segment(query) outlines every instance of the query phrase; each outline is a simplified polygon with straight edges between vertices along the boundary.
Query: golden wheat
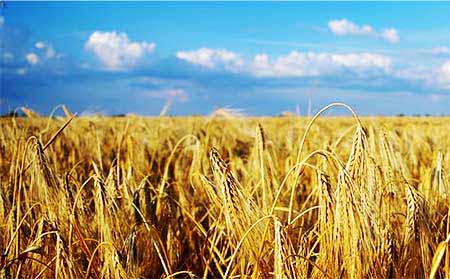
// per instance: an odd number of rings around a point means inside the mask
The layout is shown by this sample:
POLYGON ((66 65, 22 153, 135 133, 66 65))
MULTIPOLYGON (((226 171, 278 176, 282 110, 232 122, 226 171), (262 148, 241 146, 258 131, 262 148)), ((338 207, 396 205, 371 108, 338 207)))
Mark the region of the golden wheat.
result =
POLYGON ((22 109, 28 118, 0 118, 0 278, 427 278, 450 278, 449 236, 450 232, 450 195, 449 170, 450 139, 449 118, 381 118, 359 117, 345 104, 335 103, 324 108, 311 118, 291 117, 273 118, 231 117, 220 112, 210 117, 165 117, 165 110, 156 119, 131 116, 121 118, 77 117, 61 104, 66 118, 43 118, 29 109, 22 109), (353 117, 318 117, 324 112, 337 106, 349 109, 353 117))

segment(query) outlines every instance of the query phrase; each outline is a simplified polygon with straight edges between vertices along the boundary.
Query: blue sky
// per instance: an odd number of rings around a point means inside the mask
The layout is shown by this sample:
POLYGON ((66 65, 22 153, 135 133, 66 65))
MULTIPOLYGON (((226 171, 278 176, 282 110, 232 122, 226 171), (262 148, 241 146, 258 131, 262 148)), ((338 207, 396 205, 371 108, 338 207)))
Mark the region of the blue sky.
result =
POLYGON ((72 110, 81 114, 98 113, 112 114, 125 113, 157 115, 166 103, 171 103, 169 113, 173 115, 208 114, 220 107, 242 109, 247 115, 277 115, 283 111, 295 111, 297 106, 304 115, 310 102, 312 112, 332 101, 343 101, 353 106, 358 113, 366 115, 419 114, 450 114, 450 2, 423 3, 353 2, 314 2, 256 3, 236 2, 222 3, 108 2, 90 3, 71 2, 29 3, 7 2, 0 10, 1 78, 0 113, 22 106, 27 106, 46 115, 58 104, 64 103, 72 110))

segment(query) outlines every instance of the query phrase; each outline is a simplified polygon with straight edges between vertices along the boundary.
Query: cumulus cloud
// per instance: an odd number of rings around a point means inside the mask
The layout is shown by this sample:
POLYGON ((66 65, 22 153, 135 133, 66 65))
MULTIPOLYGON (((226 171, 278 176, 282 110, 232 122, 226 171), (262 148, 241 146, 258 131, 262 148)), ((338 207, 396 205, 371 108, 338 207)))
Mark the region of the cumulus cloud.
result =
POLYGON ((450 89, 450 60, 446 60, 441 64, 433 66, 427 66, 411 64, 409 66, 395 72, 395 76, 409 81, 419 82, 425 85, 430 88, 439 89, 450 89))
POLYGON ((182 101, 182 102, 186 102, 188 100, 188 96, 184 89, 169 89, 163 92, 167 99, 172 100, 176 99, 182 101))
POLYGON ((29 53, 25 55, 25 57, 29 64, 34 65, 38 63, 39 61, 39 57, 34 53, 29 53))
POLYGON ((215 50, 203 48, 196 51, 182 52, 177 52, 177 57, 190 63, 211 69, 222 69, 234 72, 240 72, 259 77, 302 77, 328 75, 336 75, 346 71, 352 71, 358 74, 364 74, 375 71, 387 72, 390 68, 391 62, 390 58, 382 55, 371 53, 360 53, 338 54, 326 53, 304 52, 293 51, 287 55, 277 57, 272 59, 265 53, 258 54, 251 59, 245 59, 241 55, 225 50, 215 50))
POLYGON ((442 87, 450 89, 450 60, 449 60, 444 63, 441 66, 438 70, 438 82, 442 87))
POLYGON ((55 56, 55 52, 52 46, 48 46, 46 49, 46 54, 47 58, 53 58, 55 56))
POLYGON ((432 49, 431 50, 431 54, 436 55, 450 55, 450 48, 449 48, 445 46, 440 46, 436 47, 432 49))
POLYGON ((176 53, 176 57, 180 59, 184 60, 193 64, 203 66, 212 69, 216 69, 222 66, 224 69, 236 72, 240 70, 244 64, 243 58, 239 55, 230 51, 223 49, 216 50, 207 48, 201 48, 194 51, 180 51, 176 53))
POLYGON ((39 41, 35 43, 35 47, 39 49, 43 49, 45 47, 45 43, 41 41, 39 41))
POLYGON ((44 52, 47 59, 53 58, 56 54, 56 53, 52 45, 46 43, 42 41, 39 41, 35 43, 35 48, 36 48, 44 52))
POLYGON ((355 35, 361 35, 368 36, 379 37, 391 43, 398 43, 400 40, 397 29, 392 28, 388 28, 378 31, 374 29, 371 25, 359 25, 344 18, 342 19, 328 21, 328 26, 332 33, 338 36, 355 35))
POLYGON ((346 19, 342 19, 338 20, 333 20, 328 23, 328 25, 331 31, 335 34, 340 36, 349 35, 364 35, 371 34, 375 31, 373 29, 370 25, 366 25, 360 26, 346 19))
POLYGON ((141 92, 142 95, 150 97, 163 99, 171 102, 176 101, 185 102, 189 100, 188 95, 186 91, 182 89, 178 88, 168 88, 170 89, 166 89, 150 90, 141 92))
POLYGON ((27 73, 27 69, 25 68, 21 68, 17 70, 17 73, 20 75, 25 75, 27 73))
POLYGON ((342 71, 349 70, 359 74, 363 74, 373 70, 382 71, 388 71, 392 61, 387 57, 381 55, 370 53, 359 53, 341 54, 321 53, 309 52, 305 53, 293 51, 287 55, 278 57, 271 62, 269 58, 266 54, 258 54, 253 60, 249 71, 254 75, 259 76, 278 76, 283 77, 332 75, 341 73, 342 71))
POLYGON ((444 96, 436 94, 431 94, 430 97, 430 101, 433 102, 441 102, 444 98, 444 96))
POLYGON ((3 55, 3 59, 6 60, 12 60, 14 59, 14 55, 13 54, 9 52, 5 52, 3 55))
POLYGON ((135 65, 145 54, 153 52, 155 48, 155 44, 146 42, 134 42, 129 39, 127 33, 107 32, 95 31, 90 36, 88 40, 85 44, 85 49, 92 52, 97 56, 107 69, 112 70, 122 70, 135 65))
POLYGON ((397 30, 393 28, 387 28, 389 29, 384 29, 380 34, 381 37, 387 41, 391 43, 398 43, 400 40, 397 30))

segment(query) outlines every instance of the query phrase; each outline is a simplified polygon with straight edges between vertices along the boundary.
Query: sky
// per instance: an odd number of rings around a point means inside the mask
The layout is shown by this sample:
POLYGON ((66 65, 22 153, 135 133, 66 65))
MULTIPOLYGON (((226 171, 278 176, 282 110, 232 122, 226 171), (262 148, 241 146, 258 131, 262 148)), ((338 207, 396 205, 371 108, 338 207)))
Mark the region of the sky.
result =
POLYGON ((29 2, 6 2, 0 9, 0 114, 25 106, 43 114, 48 114, 60 104, 66 104, 71 111, 84 115, 99 113, 108 115, 130 113, 144 115, 158 115, 166 104, 170 104, 169 115, 207 115, 220 108, 236 109, 247 115, 276 115, 288 111, 305 115, 313 113, 330 102, 346 102, 362 115, 429 114, 433 115, 450 114, 450 2, 227 2, 29 2))

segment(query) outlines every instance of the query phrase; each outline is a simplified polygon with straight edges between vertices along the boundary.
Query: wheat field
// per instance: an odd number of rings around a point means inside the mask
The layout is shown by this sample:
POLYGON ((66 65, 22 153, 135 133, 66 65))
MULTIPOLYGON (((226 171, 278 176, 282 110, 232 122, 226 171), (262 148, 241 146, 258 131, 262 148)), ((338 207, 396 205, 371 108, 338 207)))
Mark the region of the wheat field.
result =
POLYGON ((146 118, 134 116, 116 118, 91 116, 71 118, 69 114, 63 118, 26 117, 0 119, 0 278, 450 278, 450 219, 449 215, 450 119, 446 117, 297 117, 162 117, 146 118))

